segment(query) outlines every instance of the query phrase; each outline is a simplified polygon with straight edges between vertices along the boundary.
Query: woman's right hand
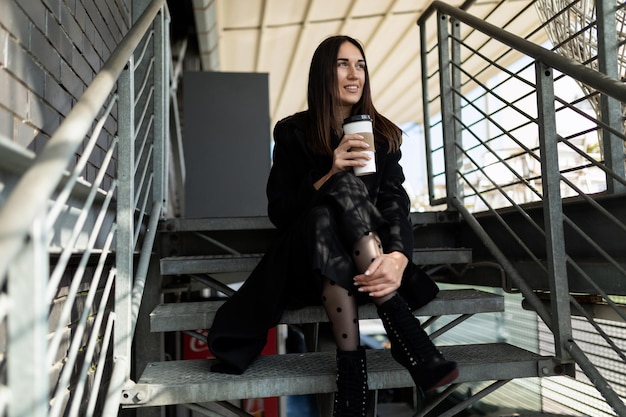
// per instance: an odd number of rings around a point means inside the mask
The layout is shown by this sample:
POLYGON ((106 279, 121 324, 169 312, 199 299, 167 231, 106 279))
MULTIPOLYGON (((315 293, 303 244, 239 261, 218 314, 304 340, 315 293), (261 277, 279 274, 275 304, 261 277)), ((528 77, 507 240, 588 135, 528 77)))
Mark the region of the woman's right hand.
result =
POLYGON ((365 166, 366 162, 370 159, 370 156, 363 152, 369 148, 369 145, 364 141, 364 137, 358 134, 345 134, 341 141, 333 153, 333 163, 329 174, 332 175, 340 171, 345 171, 356 166, 365 166))
POLYGON ((363 136, 356 134, 345 134, 341 141, 333 153, 333 162, 330 171, 320 179, 314 183, 314 188, 317 190, 331 177, 336 173, 350 169, 356 166, 365 166, 366 162, 370 159, 369 155, 363 152, 369 148, 369 146, 364 140, 363 136))

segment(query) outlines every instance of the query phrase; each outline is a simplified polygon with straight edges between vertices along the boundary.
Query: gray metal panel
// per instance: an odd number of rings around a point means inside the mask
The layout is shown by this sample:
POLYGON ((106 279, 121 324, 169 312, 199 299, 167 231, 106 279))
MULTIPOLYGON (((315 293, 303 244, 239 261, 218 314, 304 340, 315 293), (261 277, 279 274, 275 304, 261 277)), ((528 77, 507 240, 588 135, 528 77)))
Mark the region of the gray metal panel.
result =
POLYGON ((268 73, 185 72, 183 76, 184 149, 186 165, 185 218, 256 216, 267 215, 267 204, 265 190, 271 164, 271 134, 269 109, 268 73))
MULTIPOLYGON (((209 372, 213 359, 201 360, 171 361, 149 364, 137 384, 124 392, 123 406, 156 406, 173 404, 196 403, 236 399, 335 392, 336 371, 335 352, 315 352, 313 353, 260 356, 241 376, 209 372)), ((549 372, 541 376, 553 376, 550 358, 540 356, 516 347, 504 344, 482 344, 478 345, 440 347, 445 356, 459 364, 460 375, 456 382, 462 382, 533 377, 539 376, 539 370, 544 368, 549 372)), ((367 350, 369 388, 373 390, 414 386, 408 372, 391 357, 389 350, 367 350)))
MULTIPOLYGON (((224 301, 207 301, 205 302, 169 303, 159 305, 150 315, 151 332, 159 332, 193 330, 210 328, 216 311, 224 301)), ((436 298, 425 306, 415 311, 416 316, 430 316, 495 312, 504 311, 504 300, 502 296, 486 292, 469 289, 461 290, 446 290, 440 291, 436 298)), ((288 324, 326 322, 328 318, 322 307, 308 307, 298 310, 286 311, 281 321, 288 324)), ((373 319, 379 317, 374 306, 370 304, 359 307, 359 318, 364 319, 373 319)))
MULTIPOLYGON (((231 255, 192 256, 178 257, 168 257, 161 259, 161 273, 165 275, 196 274, 203 274, 231 272, 240 272, 251 271, 261 259, 262 254, 246 254, 237 256, 231 255)), ((471 249, 459 248, 429 248, 425 249, 415 249, 413 253, 413 262, 420 265, 453 264, 465 264, 471 262, 472 258, 472 253, 471 249)))

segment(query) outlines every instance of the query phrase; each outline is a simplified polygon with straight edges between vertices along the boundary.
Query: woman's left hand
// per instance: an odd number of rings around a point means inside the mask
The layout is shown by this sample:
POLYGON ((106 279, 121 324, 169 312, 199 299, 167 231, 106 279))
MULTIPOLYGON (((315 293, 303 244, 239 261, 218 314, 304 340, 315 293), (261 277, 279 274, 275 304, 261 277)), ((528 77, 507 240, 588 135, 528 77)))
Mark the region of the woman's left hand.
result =
POLYGON ((368 292, 371 297, 382 297, 396 291, 400 286, 404 270, 408 263, 407 257, 402 253, 398 251, 378 256, 369 266, 367 271, 354 277, 354 282, 360 292, 368 292))

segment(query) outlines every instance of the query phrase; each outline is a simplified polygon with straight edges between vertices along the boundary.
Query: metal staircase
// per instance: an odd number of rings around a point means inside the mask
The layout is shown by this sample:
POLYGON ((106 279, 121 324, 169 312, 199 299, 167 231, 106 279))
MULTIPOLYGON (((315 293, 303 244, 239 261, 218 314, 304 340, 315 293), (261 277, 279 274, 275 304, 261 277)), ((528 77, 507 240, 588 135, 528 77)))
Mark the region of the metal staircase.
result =
MULTIPOLYGON (((266 218, 224 219, 181 219, 184 169, 175 93, 182 64, 173 66, 168 40, 169 13, 163 0, 151 0, 81 97, 37 154, 0 137, 0 354, 0 416, 116 416, 122 413, 161 415, 160 404, 183 404, 195 410, 197 403, 214 402, 231 410, 230 400, 271 395, 333 392, 333 352, 322 350, 262 357, 241 377, 210 373, 208 360, 159 362, 161 334, 210 328, 214 312, 231 284, 242 280, 255 265, 274 231, 266 218), (206 300, 173 304, 175 296, 188 291, 211 295, 206 300)), ((624 32, 615 33, 615 13, 625 14, 626 2, 597 1, 597 19, 571 36, 587 32, 602 37, 595 60, 581 64, 533 43, 533 33, 522 39, 509 30, 530 11, 531 4, 508 22, 488 23, 489 16, 472 15, 436 0, 419 21, 422 69, 437 61, 436 73, 421 72, 430 205, 443 211, 414 214, 416 245, 413 259, 441 281, 520 292, 539 329, 531 337, 542 343, 534 353, 495 342, 440 347, 460 365, 460 379, 418 412, 422 416, 465 381, 488 381, 485 389, 438 415, 452 416, 516 378, 572 375, 576 365, 576 395, 595 395, 594 401, 576 403, 585 415, 626 416, 626 356, 624 352, 626 204, 624 109, 626 86, 606 65, 617 62, 617 49, 624 46, 624 32), (589 125, 574 132, 563 114, 584 120, 589 125), (585 96, 568 95, 576 83, 585 84, 585 96), (594 114, 585 103, 596 100, 601 114, 594 114), (465 40, 477 37, 484 43, 477 49, 465 40), (566 81, 566 95, 555 92, 566 81)), ((445 290, 430 304, 415 312, 427 326, 451 320, 430 334, 433 340, 473 315, 504 311, 502 296, 476 290, 445 290)), ((385 349, 369 349, 371 389, 412 386, 409 375, 394 362, 385 349)), ((315 327, 327 320, 319 307, 285 313, 284 324, 310 326, 309 341, 314 341, 315 327)), ((376 316, 370 305, 360 309, 362 319, 376 316)), ((499 3, 509 10, 518 2, 499 3)), ((568 388, 555 381, 554 391, 568 388)))
MULTIPOLYGON (((233 411, 234 405, 221 402, 244 399, 309 394, 327 394, 335 391, 335 355, 333 350, 260 356, 243 375, 229 375, 209 372, 213 359, 179 360, 149 363, 135 384, 124 390, 122 404, 126 407, 139 407, 188 404, 215 402, 233 411)), ((234 291, 228 287, 229 273, 249 273, 260 259, 261 253, 248 253, 245 249, 256 251, 265 244, 273 229, 266 218, 175 220, 164 222, 160 229, 161 248, 167 248, 160 257, 161 273, 190 283, 192 291, 200 291, 203 285, 214 295, 219 292, 230 294, 234 291), (192 285, 192 280, 202 284, 192 285), (192 253, 186 256, 186 248, 192 253), (175 249, 176 256, 170 256, 175 249)), ((454 384, 490 380, 497 386, 515 378, 550 376, 573 372, 573 368, 563 367, 550 356, 542 356, 508 344, 495 342, 440 347, 445 355, 459 364, 461 377, 454 384)), ((417 317, 429 317, 423 326, 428 326, 442 316, 457 316, 448 324, 430 335, 433 339, 475 314, 504 311, 503 296, 472 289, 441 290, 435 300, 414 312, 417 317)), ((168 302, 159 305, 150 313, 150 328, 152 332, 173 332, 210 330, 215 312, 223 302, 223 297, 212 297, 206 301, 168 302)), ((371 390, 413 387, 413 382, 407 371, 393 360, 388 349, 368 349, 368 377, 371 390)), ((426 268, 452 264, 466 264, 471 262, 471 250, 467 248, 422 248, 414 250, 414 261, 426 268)), ((321 306, 287 311, 282 318, 281 324, 315 326, 328 320, 321 306)), ((434 227, 440 220, 431 213, 413 213, 413 222, 419 226, 434 222, 434 227)), ((378 319, 374 305, 364 305, 359 308, 359 319, 378 319)), ((454 391, 453 385, 440 394, 430 407, 437 404, 454 391)), ((428 406, 420 411, 427 413, 428 406)))
MULTIPOLYGON (((525 307, 536 312, 549 338, 539 355, 500 343, 442 346, 446 354, 460 364, 460 379, 417 412, 424 416, 464 382, 488 381, 479 392, 437 415, 452 416, 516 378, 574 375, 574 366, 581 371, 616 414, 626 415, 620 381, 593 360, 573 323, 575 316, 582 316, 617 358, 625 359, 623 351, 603 327, 611 327, 585 303, 601 306, 623 320, 623 255, 624 213, 623 123, 617 115, 626 98, 626 87, 618 80, 532 43, 533 33, 526 40, 446 3, 435 1, 418 22, 420 33, 424 122, 431 207, 445 206, 444 211, 415 215, 416 235, 415 262, 429 267, 442 281, 489 286, 522 293, 525 307), (558 87, 564 81, 582 84, 594 91, 594 97, 562 97, 558 87), (573 133, 564 115, 583 117, 592 126, 573 133), (604 105, 602 114, 590 115, 580 103, 597 99, 604 105), (588 151, 587 133, 598 131, 600 155, 588 151), (485 39, 478 51, 465 41, 477 36, 485 39), (429 75, 427 62, 437 60, 436 72, 429 75), (492 56, 495 44, 500 54, 492 56), (476 251, 477 257, 462 246, 476 251), (516 117, 503 117, 508 111, 516 117)), ((210 360, 149 364, 134 385, 125 387, 123 403, 125 407, 214 401, 233 410, 225 400, 333 391, 333 351, 263 356, 242 376, 227 376, 209 373, 210 360)), ((161 240, 161 273, 188 277, 225 294, 232 292, 225 284, 240 280, 258 261, 265 240, 272 232, 265 219, 210 219, 205 222, 180 220, 165 223, 162 228, 173 240, 161 240)), ((444 291, 439 299, 414 314, 428 317, 425 327, 441 316, 460 315, 430 337, 434 338, 474 314, 503 309, 485 302, 485 294, 444 291)), ((175 306, 162 305, 153 310, 150 319, 152 331, 209 329, 213 312, 220 300, 175 306)), ((391 361, 388 350, 371 349, 370 388, 411 387, 409 375, 391 361)), ((284 323, 317 325, 326 319, 320 310, 308 309, 284 316, 284 323)), ((609 39, 613 20, 603 16, 592 29, 609 39)), ((615 50, 602 43, 600 68, 615 57, 615 50)), ((364 309, 361 318, 372 317, 373 310, 364 309)))

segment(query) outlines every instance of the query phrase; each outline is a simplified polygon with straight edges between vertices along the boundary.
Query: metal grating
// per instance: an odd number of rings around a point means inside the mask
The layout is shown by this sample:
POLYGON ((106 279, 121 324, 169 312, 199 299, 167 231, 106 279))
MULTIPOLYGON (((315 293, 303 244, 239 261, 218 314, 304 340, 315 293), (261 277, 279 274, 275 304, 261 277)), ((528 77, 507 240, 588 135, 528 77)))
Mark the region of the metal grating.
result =
MULTIPOLYGON (((206 402, 249 398, 334 392, 335 388, 335 352, 318 352, 314 353, 261 356, 241 376, 209 372, 212 359, 161 362, 149 364, 137 384, 124 392, 123 406, 152 406, 172 404, 206 402)), ((551 359, 505 344, 480 344, 467 346, 445 346, 439 347, 447 357, 458 362, 460 370, 459 383, 470 381, 535 377, 545 369, 547 376, 553 375, 551 359)), ((368 380, 370 389, 396 388, 413 386, 413 382, 406 370, 392 359, 389 350, 367 350, 368 380)))

